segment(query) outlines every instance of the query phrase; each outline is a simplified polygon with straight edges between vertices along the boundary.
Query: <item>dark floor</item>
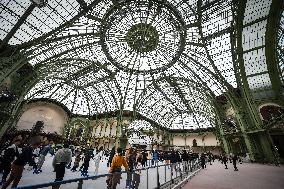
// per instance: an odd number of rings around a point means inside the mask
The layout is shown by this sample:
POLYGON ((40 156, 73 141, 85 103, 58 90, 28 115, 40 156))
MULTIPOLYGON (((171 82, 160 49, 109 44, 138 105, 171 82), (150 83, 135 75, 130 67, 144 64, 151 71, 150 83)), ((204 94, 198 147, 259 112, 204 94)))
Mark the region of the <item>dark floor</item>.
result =
POLYGON ((206 169, 202 170, 187 183, 182 189, 284 189, 284 166, 278 167, 267 165, 246 163, 242 164, 238 164, 239 171, 234 171, 232 164, 229 164, 228 169, 224 169, 224 165, 220 163, 215 161, 212 165, 207 165, 206 169))

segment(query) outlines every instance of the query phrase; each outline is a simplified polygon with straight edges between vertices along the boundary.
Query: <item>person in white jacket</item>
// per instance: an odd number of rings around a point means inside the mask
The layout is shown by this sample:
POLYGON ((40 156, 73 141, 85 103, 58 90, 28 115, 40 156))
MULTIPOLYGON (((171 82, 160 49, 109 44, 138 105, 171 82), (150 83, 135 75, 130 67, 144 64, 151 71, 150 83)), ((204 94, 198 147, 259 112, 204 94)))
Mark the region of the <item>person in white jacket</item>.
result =
MULTIPOLYGON (((63 148, 58 150, 55 155, 53 159, 53 160, 52 164, 54 169, 56 173, 56 177, 55 182, 58 181, 62 181, 64 177, 65 171, 65 167, 71 162, 72 154, 71 150, 69 148, 69 144, 67 143, 66 142, 63 146, 63 148)), ((59 185, 55 185, 57 186, 53 186, 53 189, 57 189, 61 186, 59 185)))
POLYGON ((103 155, 103 147, 100 147, 96 154, 94 158, 95 164, 95 175, 99 175, 98 174, 99 165, 103 155))

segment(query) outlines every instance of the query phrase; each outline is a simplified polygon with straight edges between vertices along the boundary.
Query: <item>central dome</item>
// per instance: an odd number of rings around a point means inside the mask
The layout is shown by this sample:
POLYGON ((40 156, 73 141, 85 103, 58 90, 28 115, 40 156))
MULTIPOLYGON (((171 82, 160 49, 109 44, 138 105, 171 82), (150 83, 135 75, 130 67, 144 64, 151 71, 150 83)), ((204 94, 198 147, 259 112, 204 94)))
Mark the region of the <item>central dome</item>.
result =
POLYGON ((146 72, 154 73, 163 71, 175 63, 178 59, 184 48, 186 35, 185 25, 181 17, 176 9, 171 4, 166 1, 152 1, 119 1, 107 10, 104 15, 101 30, 101 42, 102 48, 109 61, 118 68, 125 71, 137 73, 146 72))
POLYGON ((159 39, 159 35, 156 29, 152 26, 144 23, 140 23, 140 24, 135 25, 130 28, 126 35, 126 40, 128 44, 133 50, 138 52, 139 53, 144 53, 154 51, 158 45, 159 39))

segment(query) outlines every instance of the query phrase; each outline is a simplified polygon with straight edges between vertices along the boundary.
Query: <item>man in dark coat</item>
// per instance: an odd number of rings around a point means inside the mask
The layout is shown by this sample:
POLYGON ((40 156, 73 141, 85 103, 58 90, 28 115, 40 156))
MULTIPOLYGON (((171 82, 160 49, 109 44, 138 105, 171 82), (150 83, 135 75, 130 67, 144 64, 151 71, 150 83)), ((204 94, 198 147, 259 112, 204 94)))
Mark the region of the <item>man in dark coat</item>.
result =
POLYGON ((234 171, 238 171, 238 169, 236 165, 237 164, 238 156, 236 155, 234 155, 232 159, 234 168, 234 171))
POLYGON ((82 176, 88 176, 88 171, 90 159, 94 157, 93 152, 91 149, 87 148, 84 155, 83 169, 81 173, 82 176))
POLYGON ((211 164, 212 160, 212 157, 210 151, 207 155, 209 164, 212 165, 212 162, 211 164))
POLYGON ((202 169, 206 168, 206 164, 205 161, 206 163, 205 159, 205 155, 203 152, 200 157, 200 161, 201 163, 202 169))
POLYGON ((110 167, 112 162, 112 160, 115 154, 115 148, 114 146, 111 150, 108 161, 107 166, 108 167, 110 167))
POLYGON ((142 153, 142 165, 143 167, 148 166, 147 159, 147 152, 144 150, 142 153))
POLYGON ((228 160, 226 155, 223 155, 222 160, 223 164, 224 162, 225 168, 226 169, 228 169, 227 164, 228 160))
POLYGON ((181 156, 183 166, 183 170, 184 172, 189 170, 187 168, 188 166, 189 156, 187 152, 185 151, 187 150, 183 150, 183 152, 181 156))

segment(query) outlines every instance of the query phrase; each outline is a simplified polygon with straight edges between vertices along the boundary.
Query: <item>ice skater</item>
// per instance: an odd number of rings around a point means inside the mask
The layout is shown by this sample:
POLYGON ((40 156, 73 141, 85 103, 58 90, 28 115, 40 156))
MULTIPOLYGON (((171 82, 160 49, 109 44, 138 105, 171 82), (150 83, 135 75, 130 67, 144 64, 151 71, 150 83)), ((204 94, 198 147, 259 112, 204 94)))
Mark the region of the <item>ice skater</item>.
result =
POLYGON ((98 174, 99 165, 103 155, 103 147, 101 146, 97 152, 98 153, 94 156, 95 162, 95 175, 99 175, 98 174))

